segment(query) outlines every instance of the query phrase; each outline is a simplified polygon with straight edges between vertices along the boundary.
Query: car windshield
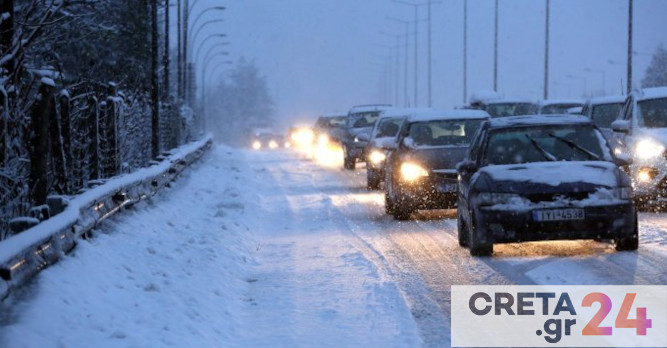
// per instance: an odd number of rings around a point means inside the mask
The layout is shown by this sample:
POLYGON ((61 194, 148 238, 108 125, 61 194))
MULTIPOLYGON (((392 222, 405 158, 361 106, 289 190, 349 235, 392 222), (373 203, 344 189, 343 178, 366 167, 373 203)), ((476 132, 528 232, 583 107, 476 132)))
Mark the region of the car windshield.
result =
POLYGON ((373 111, 369 112, 360 112, 354 113, 349 116, 349 121, 352 128, 363 128, 372 127, 379 116, 380 111, 373 111))
POLYGON ((667 128, 667 98, 661 98, 657 99, 651 99, 638 102, 639 115, 638 120, 639 127, 654 128, 667 128))
POLYGON ((498 103, 488 104, 484 109, 493 117, 501 117, 521 115, 525 115, 529 114, 530 109, 533 104, 531 103, 525 103, 498 103))
POLYGON ((544 105, 541 110, 540 114, 567 114, 568 109, 576 107, 581 107, 582 105, 583 104, 575 103, 555 103, 557 104, 552 104, 544 105))
POLYGON ((395 118, 384 118, 380 120, 376 130, 375 138, 388 137, 396 137, 405 118, 401 117, 395 118))
POLYGON ((575 161, 606 160, 611 158, 609 149, 601 134, 591 125, 560 125, 556 126, 523 127, 496 130, 490 132, 487 143, 483 163, 496 165, 551 161, 575 161))
POLYGON ((316 127, 321 128, 338 128, 343 127, 346 121, 346 116, 338 116, 336 117, 323 117, 319 118, 316 124, 316 127))
POLYGON ((592 114, 591 116, 593 121, 598 127, 603 128, 610 128, 612 123, 617 117, 622 107, 623 103, 612 103, 608 104, 603 104, 597 105, 592 108, 592 114))
POLYGON ((473 136, 481 124, 483 120, 437 120, 439 121, 418 122, 411 124, 409 130, 409 136, 417 147, 430 146, 466 146, 470 144, 473 136))

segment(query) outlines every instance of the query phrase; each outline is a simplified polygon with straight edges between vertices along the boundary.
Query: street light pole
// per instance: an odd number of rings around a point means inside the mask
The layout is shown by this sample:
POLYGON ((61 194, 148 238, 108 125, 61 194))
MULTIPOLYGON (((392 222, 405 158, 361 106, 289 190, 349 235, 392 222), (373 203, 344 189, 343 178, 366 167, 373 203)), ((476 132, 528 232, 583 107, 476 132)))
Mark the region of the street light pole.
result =
POLYGON ((159 38, 158 31, 158 7, 157 0, 150 0, 151 22, 151 99, 151 158, 156 159, 160 153, 160 111, 160 103, 159 68, 159 61, 158 42, 159 38))
POLYGON ((177 0, 177 99, 180 101, 183 97, 183 86, 182 82, 183 72, 182 46, 182 7, 181 0, 177 0))
POLYGON ((550 8, 550 0, 546 0, 546 7, 545 30, 545 43, 544 70, 544 74, 543 99, 548 99, 549 77, 549 30, 550 12, 549 14, 550 8))
POLYGON ((468 4, 467 0, 464 0, 464 19, 463 42, 463 103, 465 104, 467 101, 467 21, 468 17, 467 14, 468 4))
POLYGON ((497 84, 498 78, 498 16, 499 11, 498 6, 498 0, 495 0, 495 9, 494 32, 494 59, 493 82, 493 89, 496 93, 498 90, 497 84))
POLYGON ((629 0, 628 11, 628 42, 627 65, 627 84, 626 82, 627 91, 628 96, 632 91, 632 64, 633 48, 632 50, 633 44, 633 0, 629 0))

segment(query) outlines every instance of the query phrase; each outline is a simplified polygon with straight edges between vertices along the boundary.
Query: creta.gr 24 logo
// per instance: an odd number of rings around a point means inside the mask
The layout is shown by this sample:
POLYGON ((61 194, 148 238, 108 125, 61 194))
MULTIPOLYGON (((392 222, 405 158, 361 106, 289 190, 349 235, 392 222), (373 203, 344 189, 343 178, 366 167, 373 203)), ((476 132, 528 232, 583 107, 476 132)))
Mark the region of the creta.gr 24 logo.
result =
POLYGON ((618 286, 548 286, 526 286, 514 285, 510 286, 452 286, 451 314, 452 318, 451 333, 453 347, 667 347, 667 286, 640 286, 636 285, 618 286))

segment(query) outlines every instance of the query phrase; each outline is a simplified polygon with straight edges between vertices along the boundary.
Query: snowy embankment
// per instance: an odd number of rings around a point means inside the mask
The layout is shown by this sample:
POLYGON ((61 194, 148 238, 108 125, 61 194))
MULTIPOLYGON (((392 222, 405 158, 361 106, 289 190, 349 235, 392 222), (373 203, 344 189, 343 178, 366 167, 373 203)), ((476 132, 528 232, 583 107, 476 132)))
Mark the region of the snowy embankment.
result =
POLYGON ((171 151, 171 155, 153 166, 141 169, 135 172, 106 180, 101 185, 88 190, 67 201, 67 205, 63 211, 27 230, 0 242, 0 299, 5 298, 11 289, 21 285, 35 274, 50 264, 57 262, 63 255, 73 249, 78 239, 87 233, 98 223, 127 205, 136 203, 146 197, 152 196, 177 177, 183 169, 198 159, 212 144, 211 138, 207 137, 199 141, 184 145, 171 151))
POLYGON ((160 194, 154 204, 142 204, 98 226, 95 238, 82 242, 70 258, 41 273, 24 291, 25 295, 12 301, 11 314, 0 318, 0 347, 8 347, 150 347, 163 346, 186 347, 281 347, 418 346, 422 343, 415 323, 403 298, 393 282, 360 252, 357 239, 346 224, 333 220, 331 193, 314 188, 310 175, 327 175, 332 182, 336 177, 325 172, 311 173, 312 165, 302 161, 293 171, 280 164, 282 157, 216 146, 197 169, 184 173, 181 184, 160 194))

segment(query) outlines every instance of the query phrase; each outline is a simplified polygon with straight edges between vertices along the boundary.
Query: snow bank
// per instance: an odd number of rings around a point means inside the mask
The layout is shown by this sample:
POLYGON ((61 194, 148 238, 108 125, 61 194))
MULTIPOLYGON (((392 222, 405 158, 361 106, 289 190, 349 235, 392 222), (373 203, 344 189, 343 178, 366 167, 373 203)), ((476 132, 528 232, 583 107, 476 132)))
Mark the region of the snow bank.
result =
MULTIPOLYGON (((155 193, 170 181, 174 179, 184 167, 199 158, 203 150, 209 148, 212 141, 209 136, 201 140, 185 145, 174 150, 167 159, 151 167, 141 169, 135 172, 107 180, 104 184, 91 189, 71 199, 66 209, 62 212, 29 229, 0 242, 0 275, 4 281, 8 282, 8 288, 19 285, 47 265, 56 261, 61 250, 66 252, 73 247, 71 241, 89 231, 95 224, 116 212, 125 205, 133 203, 155 193), (47 257, 42 250, 48 250, 54 254, 47 257)), ((0 298, 4 298, 8 292, 0 292, 0 298)))

